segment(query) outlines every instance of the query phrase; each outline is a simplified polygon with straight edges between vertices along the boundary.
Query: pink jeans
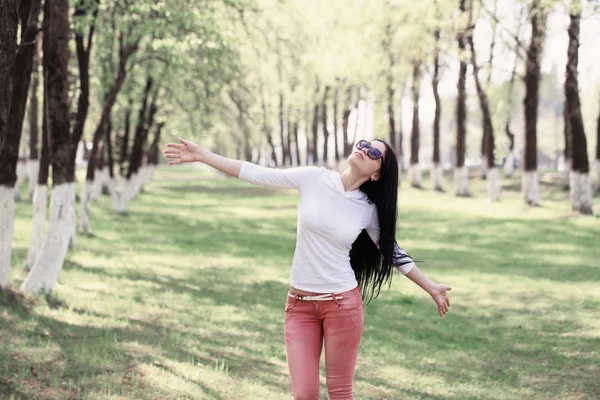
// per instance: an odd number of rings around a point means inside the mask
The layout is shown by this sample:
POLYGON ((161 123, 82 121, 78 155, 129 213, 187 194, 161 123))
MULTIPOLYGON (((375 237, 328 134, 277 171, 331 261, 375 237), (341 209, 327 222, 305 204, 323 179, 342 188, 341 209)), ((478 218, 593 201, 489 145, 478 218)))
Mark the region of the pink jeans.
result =
MULTIPOLYGON (((341 400, 354 399, 352 387, 359 345, 363 330, 364 310, 359 288, 338 294, 344 299, 324 301, 301 301, 288 296, 285 307, 285 320, 284 324, 287 359, 293 395, 295 400, 318 400, 320 384, 319 377, 319 365, 323 343, 325 344, 326 382, 330 400, 341 400)), ((291 291, 292 296, 297 294, 291 291)))

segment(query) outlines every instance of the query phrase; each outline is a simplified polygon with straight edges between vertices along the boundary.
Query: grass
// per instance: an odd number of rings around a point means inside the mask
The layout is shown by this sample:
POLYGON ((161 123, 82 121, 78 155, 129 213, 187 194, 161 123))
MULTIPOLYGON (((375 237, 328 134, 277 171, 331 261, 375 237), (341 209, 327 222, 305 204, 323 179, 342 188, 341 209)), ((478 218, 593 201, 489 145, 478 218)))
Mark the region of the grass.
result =
MULTIPOLYGON (((297 193, 255 187, 193 168, 163 168, 125 216, 112 213, 108 197, 93 207, 93 236, 78 238, 52 295, 36 299, 13 292, 0 293, 0 399, 290 399, 283 335, 283 310, 295 240, 297 193)), ((391 288, 366 308, 365 325, 356 374, 355 391, 356 399, 596 399, 600 397, 600 246, 600 218, 572 215, 566 191, 543 184, 543 208, 524 207, 516 191, 518 180, 507 181, 501 203, 485 203, 485 182, 471 180, 474 197, 465 199, 424 190, 401 187, 398 239, 432 279, 452 285, 450 314, 441 320, 431 299, 410 281, 398 276, 391 288)), ((18 203, 13 256, 12 285, 17 288, 26 276, 22 269, 30 234, 31 205, 18 203)), ((321 399, 327 399, 323 372, 321 399)), ((595 198, 595 211, 600 212, 600 199, 595 198)))

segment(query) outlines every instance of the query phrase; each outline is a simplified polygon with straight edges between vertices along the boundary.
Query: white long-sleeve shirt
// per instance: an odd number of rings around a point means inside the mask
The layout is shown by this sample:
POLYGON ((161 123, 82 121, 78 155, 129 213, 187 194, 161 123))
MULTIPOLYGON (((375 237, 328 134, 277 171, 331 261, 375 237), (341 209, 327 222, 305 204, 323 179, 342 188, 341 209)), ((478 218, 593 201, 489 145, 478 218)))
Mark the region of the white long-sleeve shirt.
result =
MULTIPOLYGON (((353 244, 364 228, 375 244, 379 243, 379 224, 376 206, 369 203, 366 194, 358 190, 345 192, 339 173, 322 167, 302 167, 286 169, 270 169, 244 161, 240 171, 239 178, 256 185, 281 188, 298 189, 300 193, 297 228, 297 238, 291 273, 290 282, 293 287, 301 290, 318 293, 339 293, 353 289, 358 285, 350 262, 350 251, 353 244)), ((412 259, 396 243, 394 254, 394 264, 404 274, 408 273, 415 265, 412 259)))

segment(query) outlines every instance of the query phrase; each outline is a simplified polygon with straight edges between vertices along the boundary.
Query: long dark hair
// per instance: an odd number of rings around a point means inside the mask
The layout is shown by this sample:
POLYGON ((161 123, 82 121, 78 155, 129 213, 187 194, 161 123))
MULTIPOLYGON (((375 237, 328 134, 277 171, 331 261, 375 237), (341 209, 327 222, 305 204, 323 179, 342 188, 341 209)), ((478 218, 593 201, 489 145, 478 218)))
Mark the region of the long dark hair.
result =
POLYGON ((369 201, 375 205, 377 210, 380 230, 379 243, 379 249, 373 242, 364 229, 353 244, 350 253, 350 262, 355 274, 363 298, 367 303, 378 296, 383 284, 387 283, 389 288, 394 270, 393 255, 394 251, 397 215, 398 173, 398 162, 393 150, 384 140, 376 140, 386 145, 386 150, 380 173, 380 179, 376 181, 369 180, 361 185, 360 190, 368 196, 369 201))

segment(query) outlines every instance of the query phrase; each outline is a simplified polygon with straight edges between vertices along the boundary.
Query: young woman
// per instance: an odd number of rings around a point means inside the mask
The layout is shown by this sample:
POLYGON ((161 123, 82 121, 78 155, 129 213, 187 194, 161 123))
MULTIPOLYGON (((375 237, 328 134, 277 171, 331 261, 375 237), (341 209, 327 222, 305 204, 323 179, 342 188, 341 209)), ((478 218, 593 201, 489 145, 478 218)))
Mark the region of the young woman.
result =
POLYGON ((325 344, 326 382, 330 400, 353 399, 353 380, 359 345, 363 329, 363 299, 369 300, 378 295, 383 284, 390 283, 394 267, 430 294, 437 305, 440 318, 447 313, 450 305, 446 292, 452 288, 432 282, 418 269, 411 258, 395 242, 397 207, 398 175, 397 159, 392 149, 383 141, 358 141, 355 152, 349 156, 347 169, 341 174, 322 167, 302 167, 286 169, 272 169, 223 157, 202 149, 197 144, 180 138, 181 143, 169 143, 164 153, 170 164, 179 164, 187 162, 202 162, 227 174, 257 185, 300 190, 300 198, 296 247, 292 264, 290 288, 286 298, 284 323, 286 352, 292 390, 295 399, 308 399, 315 400, 319 398, 319 364, 323 343, 325 344))

